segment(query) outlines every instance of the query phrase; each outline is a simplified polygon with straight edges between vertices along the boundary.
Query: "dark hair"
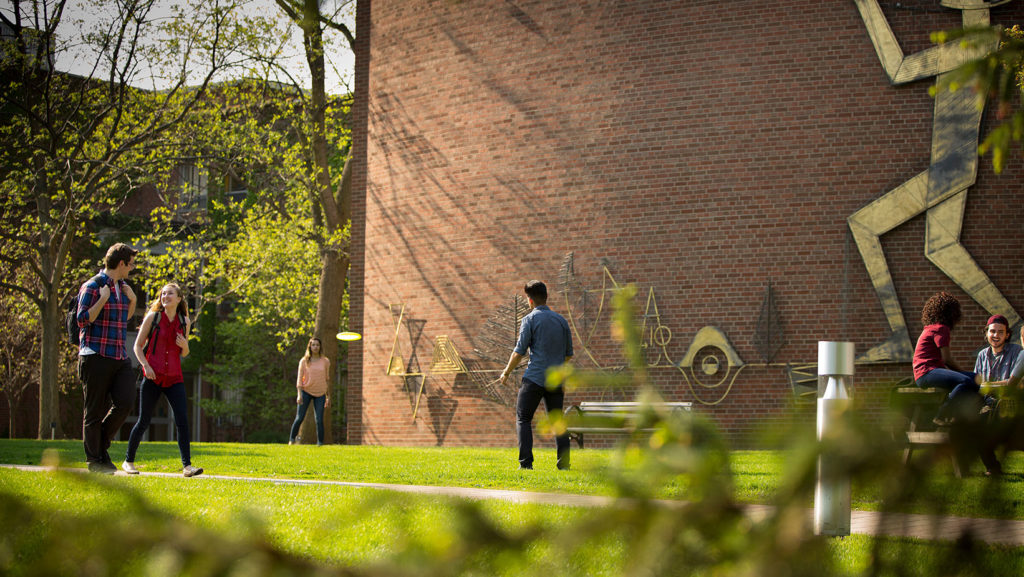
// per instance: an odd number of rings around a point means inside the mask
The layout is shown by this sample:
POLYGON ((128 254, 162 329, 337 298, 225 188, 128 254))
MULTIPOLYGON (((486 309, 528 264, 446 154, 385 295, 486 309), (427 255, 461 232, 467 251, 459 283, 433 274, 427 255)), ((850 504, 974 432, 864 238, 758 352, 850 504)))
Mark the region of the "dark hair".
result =
POLYGON ((105 257, 105 266, 109 269, 114 269, 118 267, 121 262, 129 263, 138 251, 123 243, 118 243, 111 246, 108 250, 105 257))
POLYGON ((547 297, 547 290, 546 285, 541 281, 537 280, 532 280, 525 284, 524 290, 525 294, 537 304, 545 304, 547 297))
POLYGON ((922 311, 922 321, 925 326, 930 325, 939 324, 952 328, 961 320, 961 306, 957 299, 951 294, 943 291, 932 296, 926 303, 922 311))

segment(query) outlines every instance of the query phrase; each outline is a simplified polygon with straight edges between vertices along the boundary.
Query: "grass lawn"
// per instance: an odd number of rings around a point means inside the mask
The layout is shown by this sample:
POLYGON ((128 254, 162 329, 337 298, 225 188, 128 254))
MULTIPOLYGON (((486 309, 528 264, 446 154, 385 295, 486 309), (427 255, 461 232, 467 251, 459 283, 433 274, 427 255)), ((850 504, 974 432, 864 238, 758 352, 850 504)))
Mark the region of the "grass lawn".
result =
MULTIPOLYGON (((854 536, 842 539, 794 540, 791 551, 779 543, 785 533, 785 518, 761 529, 729 518, 728 509, 712 511, 713 520, 702 520, 701 512, 649 511, 634 513, 490 501, 467 504, 459 500, 335 486, 299 486, 240 480, 105 476, 24 472, 0 468, 0 517, 25 520, 5 522, 0 529, 0 573, 26 574, 36 559, 57 555, 44 574, 78 574, 81 544, 64 541, 74 534, 106 554, 89 559, 118 558, 126 574, 203 574, 194 565, 216 564, 217 556, 234 559, 252 556, 251 548, 282 552, 271 557, 298 566, 297 574, 316 567, 353 566, 370 575, 381 565, 386 574, 479 574, 616 575, 640 572, 636 564, 671 558, 651 535, 679 536, 671 551, 694 549, 683 557, 700 567, 701 555, 727 558, 725 574, 742 574, 745 562, 763 569, 765 563, 818 563, 816 574, 859 575, 882 562, 897 563, 905 575, 959 574, 948 554, 955 549, 944 544, 854 536), (120 543, 142 542, 126 560, 120 543), (708 541, 720 526, 734 529, 708 541), (167 543, 166 550, 154 551, 152 543, 167 543), (62 551, 72 565, 59 566, 62 551)), ((297 446, 194 443, 192 461, 212 474, 511 489, 601 495, 617 494, 615 451, 589 449, 574 452, 572 471, 555 472, 553 450, 539 450, 535 471, 518 471, 513 449, 433 448, 394 448, 355 446, 297 446)), ((996 484, 979 476, 958 481, 945 474, 921 481, 921 493, 960 491, 948 504, 958 514, 1020 517, 1021 478, 1012 475, 996 484)), ((773 504, 786 489, 790 458, 782 452, 742 451, 730 453, 738 500, 773 504)), ((45 447, 56 450, 65 466, 83 467, 80 441, 0 440, 0 463, 39 464, 45 447)), ((982 546, 972 548, 970 562, 973 574, 1019 574, 1024 568, 1024 550, 982 546)), ((143 443, 136 463, 144 471, 179 472, 177 446, 171 443, 143 443)), ((881 488, 854 488, 856 507, 877 508, 881 488)), ((686 482, 676 479, 665 485, 659 496, 687 499, 686 482)), ((1009 470, 1020 470, 1024 463, 1015 457, 1006 462, 1009 470)), ((123 454, 124 443, 114 444, 111 455, 123 454)))
MULTIPOLYGON (((515 448, 479 448, 393 447, 330 445, 321 447, 268 444, 193 443, 193 463, 206 469, 208 474, 421 485, 467 487, 613 496, 622 493, 621 483, 616 483, 615 451, 592 449, 572 451, 572 471, 555 471, 553 449, 536 449, 536 470, 518 471, 515 448)), ((1024 453, 1012 453, 1004 462, 1008 474, 997 483, 978 474, 961 479, 953 479, 947 462, 938 461, 935 469, 913 479, 915 494, 897 503, 883 504, 884 487, 879 483, 853 483, 853 508, 863 510, 885 510, 1024 520, 1024 457, 1024 453), (935 502, 934 495, 941 495, 941 502, 935 502)), ((734 451, 730 453, 735 500, 742 503, 773 504, 784 493, 793 489, 792 470, 803 467, 791 454, 779 451, 734 451)), ((55 449, 63 466, 85 468, 81 441, 44 441, 17 439, 0 441, 0 463, 40 465, 44 449, 55 449)), ((178 472, 181 466, 176 443, 148 442, 141 444, 136 463, 143 472, 178 472)), ((660 498, 688 500, 686 480, 671 477, 653 496, 660 498)), ((113 444, 110 453, 118 465, 123 458, 126 442, 113 444)), ((628 475, 639 458, 627 458, 623 467, 628 475)), ((927 459, 926 453, 914 459, 927 459)))

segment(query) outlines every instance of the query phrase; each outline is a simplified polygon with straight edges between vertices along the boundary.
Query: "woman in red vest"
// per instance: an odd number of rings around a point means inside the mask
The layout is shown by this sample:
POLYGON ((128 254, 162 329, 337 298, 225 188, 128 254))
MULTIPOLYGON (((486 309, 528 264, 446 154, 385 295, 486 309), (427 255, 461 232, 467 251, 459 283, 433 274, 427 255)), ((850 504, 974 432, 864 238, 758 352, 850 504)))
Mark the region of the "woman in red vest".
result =
POLYGON ((166 396, 173 412, 184 476, 191 477, 202 473, 203 469, 192 466, 190 458, 190 437, 187 413, 187 394, 183 381, 181 359, 189 354, 188 338, 190 327, 187 305, 183 298, 181 288, 176 283, 168 283, 161 291, 160 297, 151 306, 144 319, 134 346, 134 352, 146 377, 141 384, 139 418, 131 432, 127 452, 121 469, 130 474, 139 474, 134 464, 137 449, 145 432, 149 426, 153 411, 161 395, 166 396))

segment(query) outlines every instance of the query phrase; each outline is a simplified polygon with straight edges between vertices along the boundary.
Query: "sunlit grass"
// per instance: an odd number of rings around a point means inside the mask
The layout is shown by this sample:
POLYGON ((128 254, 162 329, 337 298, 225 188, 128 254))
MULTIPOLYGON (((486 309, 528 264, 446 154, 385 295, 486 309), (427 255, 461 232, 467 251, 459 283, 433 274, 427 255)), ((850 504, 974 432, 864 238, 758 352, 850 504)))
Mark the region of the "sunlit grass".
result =
MULTIPOLYGON (((266 542, 277 549, 324 566, 370 566, 385 562, 408 568, 450 557, 462 558, 475 573, 502 575, 541 574, 537 567, 561 568, 574 575, 621 575, 628 558, 624 537, 612 528, 566 552, 546 541, 525 541, 522 548, 462 551, 466 535, 477 530, 463 525, 474 516, 458 513, 459 509, 472 508, 501 539, 514 541, 540 529, 557 536, 587 525, 595 511, 589 508, 511 503, 497 500, 466 503, 456 499, 332 485, 296 485, 266 481, 151 477, 102 476, 0 469, 0 495, 10 495, 35 509, 42 518, 58 519, 68 515, 82 523, 106 524, 130 521, 144 509, 182 521, 185 525, 230 542, 266 542)), ((957 574, 942 565, 949 544, 914 540, 855 536, 828 540, 828 548, 836 562, 836 575, 858 575, 868 573, 871 559, 879 555, 899 560, 909 575, 957 574)), ((1019 574, 1024 568, 1023 550, 975 544, 976 574, 1019 574)), ((23 571, 54 537, 50 522, 0 530, 16 532, 21 540, 13 575, 23 571)), ((135 567, 133 560, 115 560, 144 573, 151 568, 153 557, 135 567)))
MULTIPOLYGON (((193 462, 213 475, 321 480, 412 485, 447 486, 613 496, 619 491, 611 472, 614 450, 589 449, 572 451, 572 471, 556 471, 554 465, 555 455, 553 449, 537 449, 536 470, 519 471, 514 448, 431 448, 328 445, 323 447, 258 444, 194 443, 193 462)), ((935 468, 914 482, 921 484, 914 489, 922 496, 942 494, 942 513, 954 515, 1024 519, 1024 478, 1017 471, 1024 471, 1024 455, 1015 452, 1004 461, 1009 474, 997 482, 978 475, 955 480, 946 462, 939 460, 935 468)), ((772 504, 784 479, 789 454, 781 451, 735 451, 729 454, 737 502, 772 504)), ((44 449, 56 450, 63 467, 85 467, 81 441, 0 440, 0 463, 40 465, 44 449)), ((136 464, 144 472, 178 473, 181 469, 176 443, 146 442, 139 449, 136 464)), ((854 483, 853 504, 855 509, 881 510, 883 487, 854 483)), ((671 479, 654 495, 660 498, 686 500, 689 495, 684 478, 671 479)), ((925 498, 888 506, 892 510, 933 513, 937 504, 925 498)), ((125 448, 124 442, 114 444, 110 453, 119 464, 125 448)), ((623 462, 628 469, 639 461, 639 452, 628 452, 623 462)))

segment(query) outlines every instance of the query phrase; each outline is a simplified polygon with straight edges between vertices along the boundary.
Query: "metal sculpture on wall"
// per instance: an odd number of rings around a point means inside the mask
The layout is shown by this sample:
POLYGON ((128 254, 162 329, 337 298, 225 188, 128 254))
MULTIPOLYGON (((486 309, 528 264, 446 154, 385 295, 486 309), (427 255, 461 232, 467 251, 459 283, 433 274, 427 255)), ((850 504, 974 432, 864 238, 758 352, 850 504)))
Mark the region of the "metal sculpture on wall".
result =
POLYGON ((466 373, 467 369, 462 359, 454 345, 446 335, 436 337, 433 348, 433 356, 430 368, 430 372, 439 374, 446 373, 466 373))
MULTIPOLYGON (((418 358, 418 344, 423 332, 426 321, 421 319, 405 318, 405 304, 389 304, 388 307, 395 325, 395 330, 391 353, 386 370, 387 375, 403 378, 403 388, 410 396, 410 400, 413 406, 413 412, 412 421, 416 420, 419 406, 427 384, 426 374, 420 370, 418 358), (408 330, 411 353, 406 363, 401 345, 400 336, 403 323, 408 330)), ((451 352, 447 350, 441 357, 450 358, 451 352)), ((459 360, 454 362, 461 363, 456 350, 455 358, 459 360)), ((436 351, 434 362, 438 361, 436 351)), ((447 337, 443 337, 447 341, 447 337)))
POLYGON ((771 363, 785 343, 780 313, 776 305, 775 292, 770 280, 764 293, 765 294, 755 330, 754 343, 764 362, 771 363))
MULTIPOLYGON (((482 333, 475 339, 474 358, 463 359, 453 341, 444 335, 433 337, 432 360, 428 371, 421 371, 416 354, 426 321, 408 318, 404 304, 388 305, 395 325, 394 340, 386 372, 390 376, 402 378, 405 390, 409 393, 415 422, 424 396, 435 431, 441 439, 451 422, 459 401, 438 387, 432 394, 428 382, 433 375, 465 374, 492 402, 511 407, 516 403, 518 378, 512 378, 503 386, 496 377, 516 342, 522 319, 531 310, 523 295, 514 295, 496 309, 484 324, 482 333), (403 323, 408 329, 408 341, 413 350, 408 357, 404 356, 401 336, 403 323)), ((811 397, 815 391, 815 364, 772 362, 786 341, 774 287, 769 283, 766 287, 753 340, 765 362, 751 365, 744 362, 723 330, 714 326, 704 326, 695 333, 683 357, 677 361, 673 360, 669 350, 674 338, 673 332, 662 318, 654 288, 648 288, 642 314, 638 318, 649 369, 673 369, 681 374, 695 401, 708 406, 723 403, 746 366, 782 367, 798 401, 811 397)), ((604 305, 613 292, 622 288, 613 275, 606 259, 600 261, 602 284, 600 289, 588 290, 575 274, 575 253, 569 253, 563 263, 561 278, 566 316, 576 340, 577 359, 588 359, 597 370, 615 372, 626 367, 601 361, 601 355, 607 353, 604 333, 598 333, 598 327, 608 328, 604 305)), ((521 363, 516 371, 521 371, 527 363, 521 363)))
MULTIPOLYGON (((672 361, 668 348, 672 341, 672 330, 662 322, 654 289, 648 288, 640 332, 650 368, 672 367, 680 371, 695 400, 706 405, 717 405, 725 399, 745 365, 723 331, 714 326, 705 326, 695 335, 684 358, 678 362, 672 361), (712 390, 714 398, 705 398, 712 390)), ((621 288, 610 271, 607 261, 602 260, 602 285, 600 289, 587 290, 575 273, 575 254, 571 252, 564 259, 560 276, 561 290, 564 300, 566 317, 574 334, 578 340, 577 357, 582 352, 598 370, 614 371, 621 370, 622 366, 610 366, 599 361, 594 350, 594 340, 597 328, 605 324, 601 322, 608 296, 621 288), (580 312, 573 304, 589 307, 580 312)))
MULTIPOLYGON (((516 294, 496 309, 484 324, 482 331, 474 341, 477 345, 473 351, 480 359, 467 361, 469 368, 468 372, 471 378, 491 400, 504 406, 513 407, 517 399, 517 390, 514 386, 502 385, 499 379, 493 377, 493 371, 486 366, 503 366, 507 361, 512 349, 517 341, 522 320, 530 311, 529 303, 524 296, 516 294)), ((519 377, 528 363, 528 355, 513 372, 509 382, 514 383, 519 382, 519 377)))
MULTIPOLYGON (((389 304, 388 307, 391 314, 395 329, 392 348, 386 369, 385 374, 391 376, 407 377, 412 376, 421 375, 417 366, 415 371, 411 372, 407 372, 399 337, 403 325, 405 308, 405 304, 389 304)), ((412 338, 412 329, 410 326, 410 339, 412 343, 413 355, 415 359, 416 342, 412 338)))
MULTIPOLYGON (((409 395, 413 423, 417 420, 420 407, 425 399, 429 412, 427 424, 433 430, 439 445, 443 443, 458 406, 458 400, 438 387, 428 388, 428 373, 421 370, 418 358, 419 342, 423 335, 426 320, 410 318, 406 313, 405 303, 387 305, 395 328, 392 347, 386 369, 386 375, 402 378, 403 390, 409 395), (401 335, 403 324, 407 329, 410 352, 407 358, 403 351, 401 335)), ((446 336, 439 336, 435 338, 429 374, 455 374, 467 372, 466 366, 453 342, 446 336)))
MULTIPOLYGON (((926 214, 925 256, 987 311, 1005 315, 1014 326, 1020 323, 1020 317, 960 242, 960 236, 968 188, 976 182, 978 163, 978 148, 982 110, 978 99, 984 97, 969 90, 943 90, 935 95, 930 167, 861 209, 848 218, 849 225, 891 329, 891 335, 858 358, 859 362, 906 362, 912 359, 913 349, 906 323, 879 237, 922 213, 926 214)), ((881 9, 877 0, 854 0, 879 59, 891 83, 900 84, 934 76, 943 83, 943 76, 973 55, 956 43, 944 44, 905 56, 881 9)), ((961 10, 964 28, 989 25, 989 8, 1009 1, 960 0, 942 0, 942 6, 961 10)))

